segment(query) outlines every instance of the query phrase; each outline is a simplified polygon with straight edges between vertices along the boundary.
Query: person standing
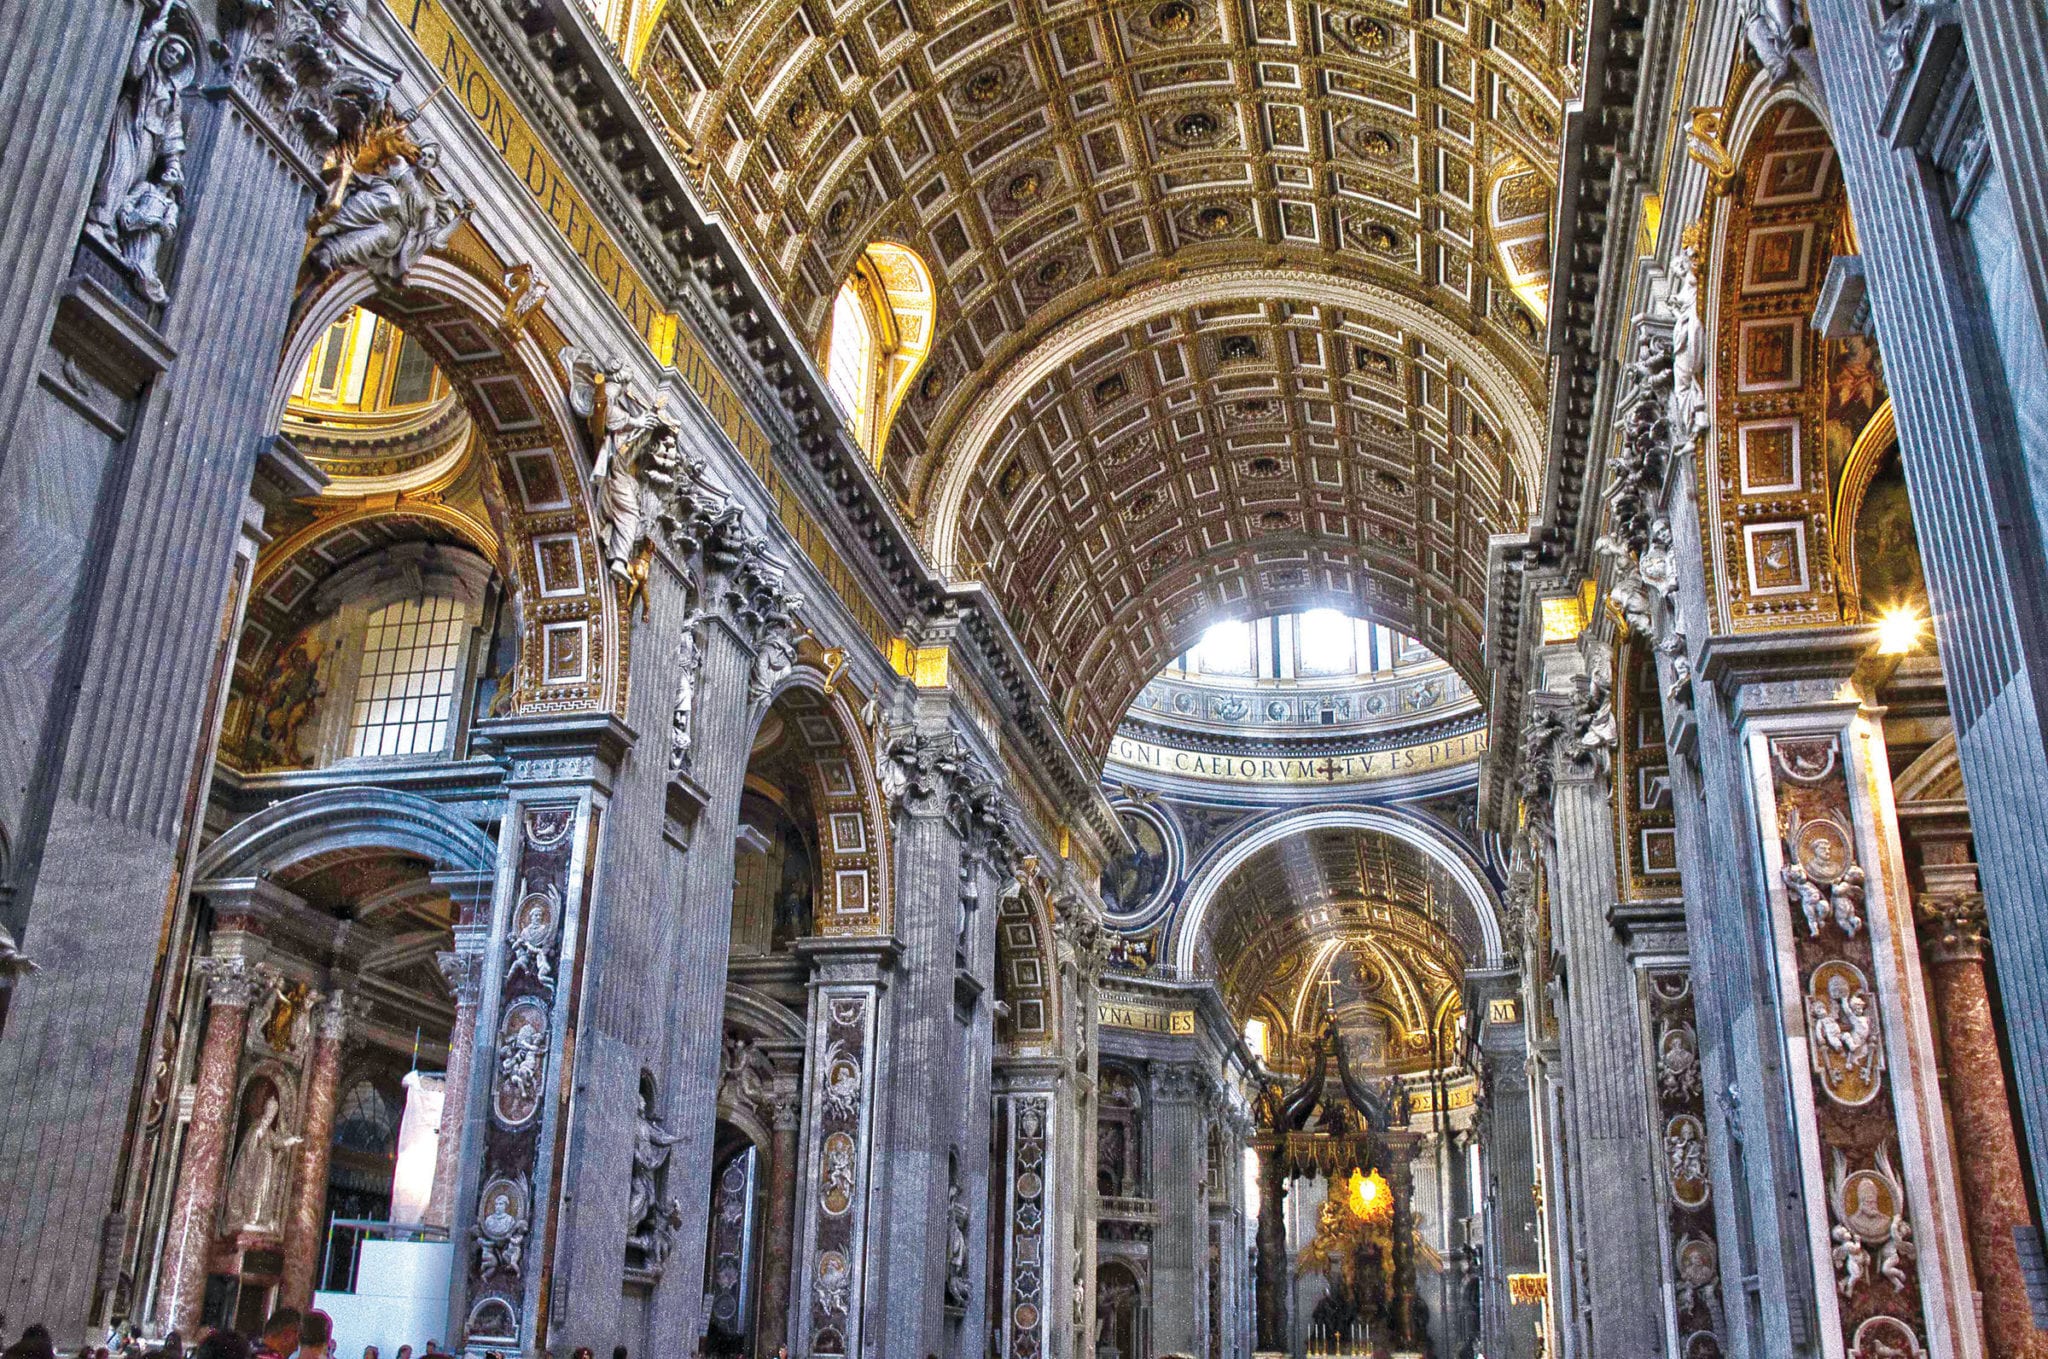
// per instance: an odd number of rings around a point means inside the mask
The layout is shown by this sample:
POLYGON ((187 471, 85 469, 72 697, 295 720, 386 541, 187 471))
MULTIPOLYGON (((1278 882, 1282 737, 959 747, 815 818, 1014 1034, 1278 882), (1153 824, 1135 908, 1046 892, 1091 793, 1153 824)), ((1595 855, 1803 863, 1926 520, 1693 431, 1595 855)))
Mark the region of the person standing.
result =
POLYGON ((298 1348, 302 1321, 301 1313, 293 1308, 286 1307, 274 1312, 264 1326, 259 1343, 255 1350, 255 1359, 287 1359, 298 1348))

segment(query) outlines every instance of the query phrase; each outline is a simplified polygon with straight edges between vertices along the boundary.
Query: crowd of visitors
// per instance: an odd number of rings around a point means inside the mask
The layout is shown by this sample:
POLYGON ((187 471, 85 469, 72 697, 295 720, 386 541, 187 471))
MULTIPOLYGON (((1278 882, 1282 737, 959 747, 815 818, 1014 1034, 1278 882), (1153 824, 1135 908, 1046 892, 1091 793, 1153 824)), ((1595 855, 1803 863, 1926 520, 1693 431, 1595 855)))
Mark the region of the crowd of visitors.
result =
MULTIPOLYGON (((70 1359, 340 1359, 342 1352, 330 1315, 317 1309, 303 1313, 290 1307, 275 1311, 254 1340, 230 1329, 202 1327, 189 1346, 176 1328, 169 1331, 160 1341, 147 1344, 132 1327, 118 1328, 105 1345, 80 1347, 70 1359)), ((46 1326, 28 1325, 13 1342, 0 1351, 0 1359, 58 1359, 59 1353, 46 1326)), ((429 1340, 417 1359, 455 1359, 437 1340, 429 1340)), ((414 1346, 401 1345, 392 1359, 416 1359, 414 1346)), ((364 1346, 361 1359, 381 1359, 376 1345, 364 1346)), ((595 1359, 588 1347, 577 1349, 571 1359, 595 1359)), ((615 1347, 611 1359, 629 1359, 626 1346, 615 1347)), ((5 1318, 0 1316, 0 1342, 5 1340, 5 1318)), ((486 1359, 504 1359, 494 1351, 487 1352, 486 1359)))

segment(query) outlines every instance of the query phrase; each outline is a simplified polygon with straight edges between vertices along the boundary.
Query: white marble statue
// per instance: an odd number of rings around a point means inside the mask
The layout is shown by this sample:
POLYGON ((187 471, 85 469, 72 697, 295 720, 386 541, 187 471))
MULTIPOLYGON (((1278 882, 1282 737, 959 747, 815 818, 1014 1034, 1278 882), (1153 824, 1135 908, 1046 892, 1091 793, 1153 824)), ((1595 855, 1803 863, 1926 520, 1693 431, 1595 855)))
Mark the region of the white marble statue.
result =
POLYGON ((355 170, 342 181, 340 202, 327 205, 314 219, 309 264, 320 275, 359 265, 385 287, 398 288, 419 260, 448 241, 472 205, 437 188, 428 174, 440 161, 435 143, 417 144, 400 128, 386 128, 372 135, 369 149, 355 157, 355 170))
POLYGON ((228 1200, 230 1224, 235 1229, 274 1227, 284 1153, 303 1139, 279 1129, 280 1103, 275 1093, 268 1096, 256 1118, 244 1132, 236 1153, 228 1200))
POLYGON ((131 52, 124 89, 87 216, 87 231, 116 254, 140 291, 152 302, 162 303, 168 296, 159 275, 159 255, 178 230, 185 144, 181 98, 196 76, 196 54, 187 38, 169 27, 176 5, 164 0, 150 14, 131 52))

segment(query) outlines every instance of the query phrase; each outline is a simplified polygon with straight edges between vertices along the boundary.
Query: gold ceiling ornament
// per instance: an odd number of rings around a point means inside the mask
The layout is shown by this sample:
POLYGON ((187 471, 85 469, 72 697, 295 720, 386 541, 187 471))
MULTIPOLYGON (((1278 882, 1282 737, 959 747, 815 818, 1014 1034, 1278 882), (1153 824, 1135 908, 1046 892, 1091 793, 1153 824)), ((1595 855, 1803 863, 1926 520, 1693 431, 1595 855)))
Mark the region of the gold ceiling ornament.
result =
POLYGON ((1524 1305, 1547 1305, 1549 1300, 1549 1283, 1547 1273, 1513 1273, 1508 1276, 1510 1298, 1513 1303, 1524 1305))
POLYGON ((828 14, 790 0, 652 7, 635 76, 670 137, 700 153, 709 190, 800 332, 815 344, 860 253, 878 239, 898 243, 930 272, 934 306, 930 356, 906 389, 886 444, 872 451, 935 561, 975 560, 1086 750, 1106 750, 1125 701, 1227 600, 1280 608, 1330 601, 1418 636, 1474 675, 1480 670, 1486 538, 1525 528, 1541 484, 1550 213, 1564 108, 1578 85, 1571 6, 1442 7, 1425 20, 1360 3, 1224 5, 1198 0, 908 10, 891 0, 854 0, 828 14), (1039 541, 1051 502, 1072 509, 1057 561, 1039 541), (1396 357, 1398 381, 1351 371, 1358 347, 1396 357), (1077 325, 1125 353, 1114 363, 1071 341, 1077 325), (1522 168, 1502 218, 1491 193, 1507 164, 1522 168), (1149 436, 1165 450, 1111 467, 1149 436), (1292 475, 1239 473, 1263 457, 1292 475), (1123 510, 1142 491, 1157 497, 1135 519, 1123 510), (1272 403, 1248 422, 1245 401, 1272 403))
POLYGON ((1686 135, 1686 150, 1689 158, 1706 168, 1709 174, 1709 197, 1717 197, 1730 191, 1738 172, 1738 166, 1724 144, 1725 109, 1718 107, 1695 107, 1691 113, 1686 135))

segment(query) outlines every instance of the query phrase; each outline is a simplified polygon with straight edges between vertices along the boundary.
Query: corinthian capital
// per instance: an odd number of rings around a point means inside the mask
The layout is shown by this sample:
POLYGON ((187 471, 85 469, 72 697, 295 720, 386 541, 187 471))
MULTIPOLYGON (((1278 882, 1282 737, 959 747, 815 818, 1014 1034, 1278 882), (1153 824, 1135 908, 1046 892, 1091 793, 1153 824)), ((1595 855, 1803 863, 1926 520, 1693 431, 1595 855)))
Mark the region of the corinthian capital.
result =
POLYGON ((210 956, 197 960, 195 967, 206 981, 209 1000, 213 1005, 247 1009, 265 983, 259 971, 247 958, 239 956, 217 957, 210 956))

